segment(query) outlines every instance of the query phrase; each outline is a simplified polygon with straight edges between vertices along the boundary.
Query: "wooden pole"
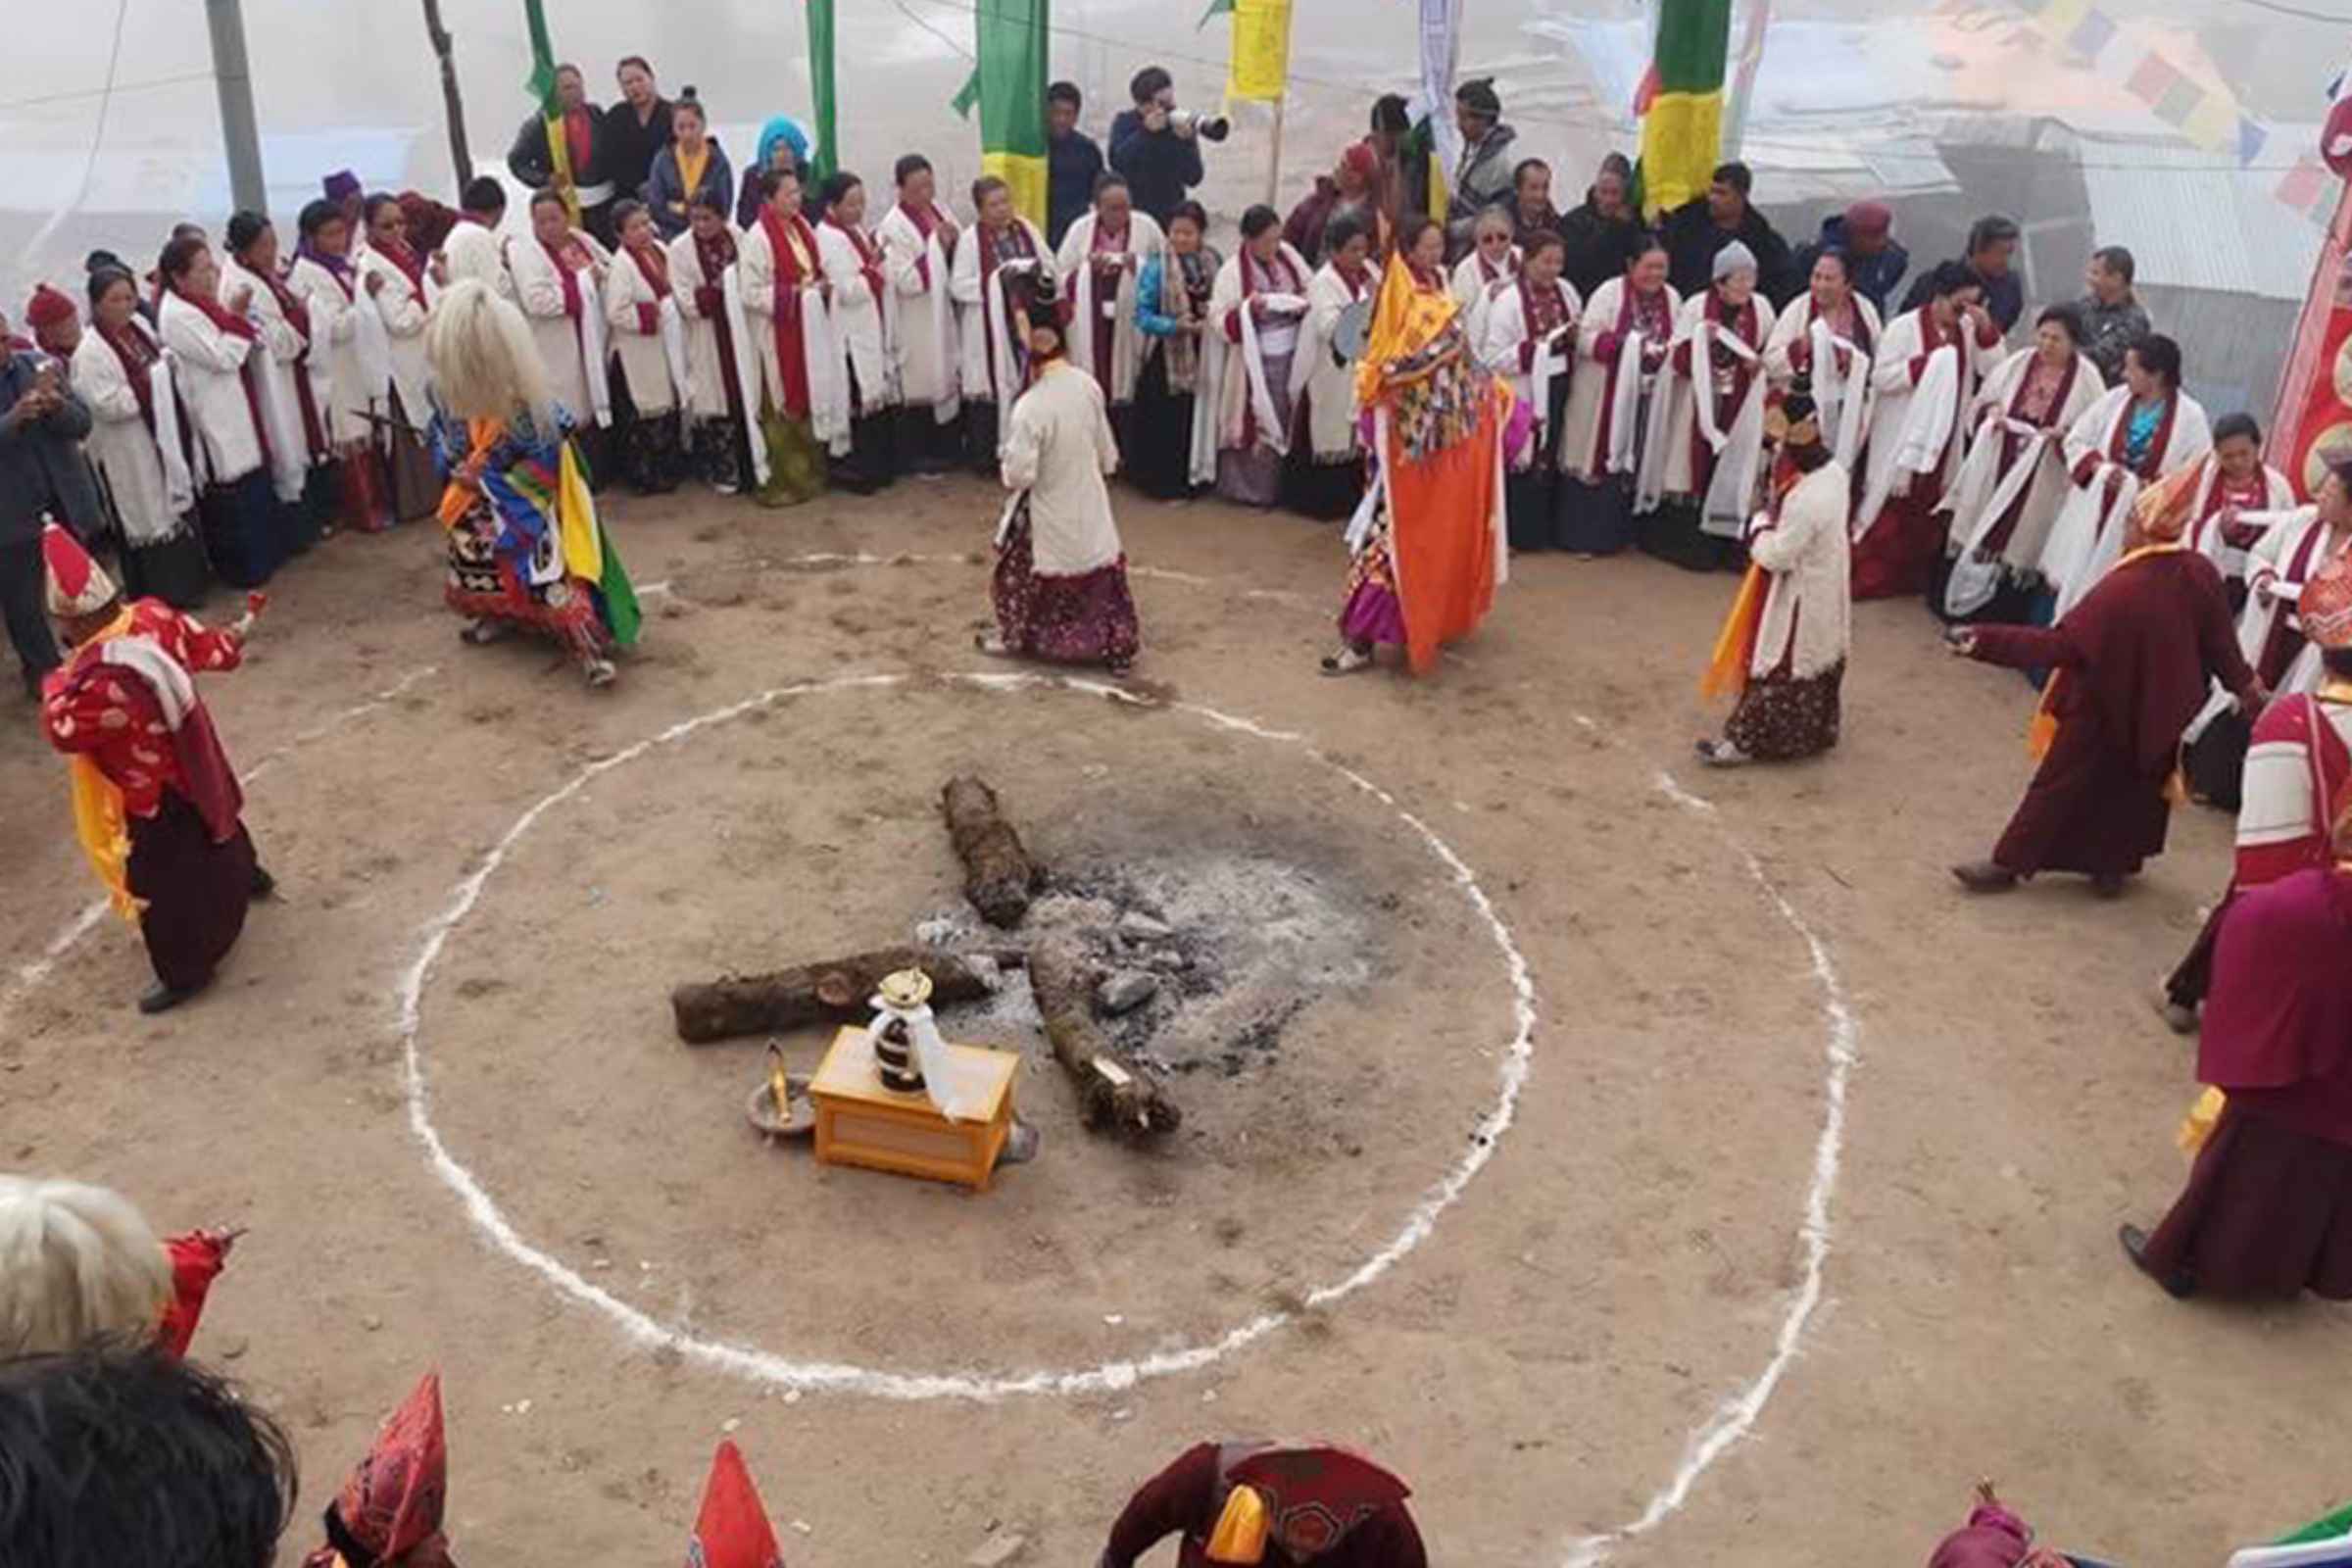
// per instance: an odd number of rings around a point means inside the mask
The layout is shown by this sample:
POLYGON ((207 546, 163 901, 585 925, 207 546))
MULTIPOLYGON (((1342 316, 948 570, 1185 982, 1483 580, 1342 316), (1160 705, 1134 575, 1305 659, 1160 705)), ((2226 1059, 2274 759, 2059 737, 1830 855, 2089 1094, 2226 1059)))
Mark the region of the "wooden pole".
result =
POLYGON ((1274 101, 1266 203, 1280 212, 1279 190, 1287 91, 1284 96, 1274 101))
POLYGON ((453 38, 442 23, 439 0, 421 0, 429 41, 438 60, 448 133, 456 180, 456 193, 462 201, 464 188, 473 178, 473 168, 469 154, 460 88, 454 65, 453 38))

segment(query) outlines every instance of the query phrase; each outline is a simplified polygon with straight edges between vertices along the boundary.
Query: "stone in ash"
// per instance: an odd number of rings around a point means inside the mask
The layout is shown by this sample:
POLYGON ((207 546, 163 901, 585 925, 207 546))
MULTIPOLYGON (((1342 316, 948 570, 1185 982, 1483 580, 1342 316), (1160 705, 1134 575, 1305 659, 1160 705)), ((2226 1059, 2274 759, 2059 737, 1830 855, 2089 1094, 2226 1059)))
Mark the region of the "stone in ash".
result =
POLYGON ((1122 1016, 1145 1004, 1156 994, 1160 982, 1154 974, 1136 970, 1123 970, 1114 973, 1102 981, 1097 992, 1097 1004, 1107 1016, 1122 1016))

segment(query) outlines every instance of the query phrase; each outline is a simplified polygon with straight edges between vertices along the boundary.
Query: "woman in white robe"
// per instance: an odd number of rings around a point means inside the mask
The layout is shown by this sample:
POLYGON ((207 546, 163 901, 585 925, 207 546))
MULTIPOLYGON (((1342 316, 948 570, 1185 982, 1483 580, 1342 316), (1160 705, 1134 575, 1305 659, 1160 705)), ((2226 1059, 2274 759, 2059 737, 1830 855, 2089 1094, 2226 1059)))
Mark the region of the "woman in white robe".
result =
POLYGON ((755 174, 763 201, 753 225, 743 237, 737 272, 746 331, 762 384, 760 450, 764 450, 767 475, 754 496, 763 507, 780 508, 803 504, 825 492, 827 447, 846 428, 847 405, 840 368, 831 342, 827 282, 814 229, 803 214, 803 187, 796 172, 768 168, 755 174))
POLYGON ((2055 595, 2053 623, 2064 616, 2123 555, 2131 509, 2143 487, 2199 461, 2212 450, 2211 426, 2203 407, 2180 390, 2180 354, 2176 341, 2160 334, 2138 340, 2125 352, 2125 385, 2110 390, 2070 426, 2064 444, 2072 487, 2042 554, 2041 569, 2055 595))
POLYGON ((612 218, 617 244, 604 280, 602 306, 618 387, 626 392, 626 410, 614 409, 620 469, 634 490, 647 495, 674 492, 685 468, 678 386, 688 377, 684 326, 671 280, 669 259, 649 208, 633 199, 615 203, 612 218))
POLYGON ((1785 391, 1799 374, 1806 376, 1830 453, 1849 474, 1859 472, 1867 431, 1872 368, 1884 329, 1877 307, 1853 288, 1849 263, 1843 251, 1826 248, 1815 261, 1806 291, 1778 314, 1764 353, 1767 382, 1776 393, 1785 391))
POLYGON ((902 400, 898 448, 901 462, 917 473, 940 473, 956 466, 961 457, 960 354, 956 307, 949 292, 959 230, 951 214, 936 200, 934 172, 927 159, 912 154, 900 158, 895 170, 897 200, 876 229, 888 277, 897 294, 902 400))
POLYGON ((443 487, 425 439, 432 418, 431 374, 424 348, 424 329, 438 290, 423 258, 407 240, 407 218, 397 199, 379 194, 368 198, 364 209, 369 241, 358 264, 362 293, 373 307, 388 347, 387 423, 379 440, 389 477, 394 516, 405 523, 430 514, 438 508, 443 487))
POLYGON ((228 254, 222 263, 222 292, 249 298, 247 313, 269 353, 260 367, 265 426, 270 438, 271 476, 278 499, 298 512, 291 548, 306 551, 327 525, 332 505, 328 465, 333 459, 312 371, 309 312, 282 275, 274 226, 255 213, 240 213, 232 217, 225 233, 228 254))
POLYGON ((252 589, 267 583, 288 554, 291 517, 274 493, 266 465, 266 435, 261 414, 260 366, 267 349, 244 313, 250 302, 244 295, 220 299, 218 263, 200 237, 183 236, 165 247, 159 270, 164 289, 158 310, 160 337, 172 356, 180 404, 193 428, 191 471, 198 489, 198 510, 206 549, 217 575, 233 586, 252 589))
POLYGON ((1118 455, 1100 386, 1067 360, 1061 325, 1049 317, 1032 321, 1027 346, 1035 369, 1032 384, 1015 402, 1007 418, 1002 483, 1012 494, 999 524, 992 595, 999 631, 976 640, 983 653, 1067 663, 1098 664, 1123 674, 1140 652, 1140 626, 1127 581, 1126 561, 1103 478, 1117 466, 1118 455))
POLYGON ((1113 173, 1099 177, 1093 207, 1066 230, 1055 261, 1070 305, 1069 337, 1071 362, 1095 378, 1105 394, 1113 429, 1124 452, 1128 444, 1130 416, 1146 339, 1134 320, 1142 267, 1165 250, 1164 232, 1152 217, 1135 210, 1126 179, 1113 173))
POLYGON ((1650 235, 1629 240, 1620 275, 1603 280, 1586 303, 1575 336, 1575 357, 1559 444, 1560 483, 1556 539, 1560 547, 1587 559, 1615 555, 1633 541, 1637 495, 1646 507, 1656 504, 1664 454, 1665 362, 1683 302, 1667 280, 1670 264, 1665 246, 1650 235))
POLYGON ((1510 465, 1505 481, 1509 548, 1516 550, 1546 550, 1561 545, 1560 476, 1556 449, 1569 388, 1581 301, 1560 272, 1565 263, 1565 240, 1549 231, 1534 234, 1525 245, 1520 277, 1498 295, 1485 314, 1483 338, 1475 351, 1479 360, 1506 377, 1535 421, 1530 439, 1510 465))
POLYGON ((967 458, 977 472, 996 473, 1000 467, 1001 410, 1019 394, 1027 379, 1026 347, 1015 320, 1009 288, 1022 273, 1055 275, 1055 263, 1042 233, 1015 210, 1009 186, 996 176, 984 176, 971 187, 977 220, 956 242, 950 295, 956 307, 960 364, 959 380, 967 458))
POLYGON ((1224 338, 1227 363, 1220 395, 1217 490, 1226 499, 1245 506, 1272 507, 1280 500, 1284 462, 1291 448, 1295 426, 1291 371, 1299 347, 1300 324, 1309 307, 1307 291, 1311 273, 1297 251, 1283 240, 1279 216, 1268 206, 1249 208, 1242 220, 1243 245, 1220 270, 1210 301, 1210 326, 1224 338))
POLYGON ((1659 503, 1642 524, 1645 552, 1690 570, 1715 570, 1736 564, 1739 543, 1756 504, 1762 463, 1766 379, 1762 355, 1774 324, 1773 309, 1758 291, 1759 267, 1746 245, 1736 240, 1717 253, 1713 262, 1714 282, 1705 293, 1684 300, 1668 359, 1667 403, 1659 503))
POLYGON ((748 356, 749 345, 736 335, 743 325, 738 276, 734 312, 729 311, 729 277, 735 275, 740 244, 727 214, 728 202, 723 193, 705 191, 690 201, 689 228, 668 247, 673 292, 685 326, 688 378, 686 404, 689 420, 688 443, 693 469, 719 494, 739 494, 749 473, 759 483, 749 442, 759 402, 757 362, 748 356))
MULTIPOLYGON (((1482 340, 1485 316, 1493 303, 1519 275, 1524 262, 1520 246, 1514 242, 1514 223, 1507 208, 1490 208, 1480 214, 1473 226, 1473 245, 1450 271, 1450 289, 1462 310, 1462 324, 1475 353, 1482 340)), ((1490 367, 1500 372, 1504 367, 1490 367)))
POLYGON ((2261 460, 2262 429, 2251 414, 2233 413, 2212 421, 2213 452, 2201 463, 2184 542, 2213 561, 2224 576, 2233 610, 2241 609, 2247 594, 2248 547, 2261 536, 2257 527, 2241 520, 2243 514, 2289 511, 2296 505, 2293 489, 2281 472, 2261 460))
POLYGON ((1874 366, 1863 490, 1853 523, 1854 600, 1923 594, 1943 558, 1944 524, 1939 520, 1962 459, 1968 413, 1983 376, 1998 365, 2003 335, 1984 309, 1983 283, 1961 263, 1944 263, 1924 279, 1927 302, 1887 322, 1874 366))
POLYGON ((881 246, 864 228, 868 193, 858 176, 842 171, 824 182, 825 216, 815 228, 821 264, 830 291, 830 320, 845 388, 849 429, 832 441, 831 482, 858 494, 871 494, 893 483, 898 466, 897 440, 900 394, 899 299, 888 277, 881 246))
POLYGON ((574 421, 573 439, 579 444, 596 485, 604 483, 611 452, 609 433, 613 421, 607 368, 609 350, 602 302, 602 280, 610 270, 611 256, 593 236, 573 226, 562 196, 544 190, 530 199, 531 234, 516 237, 507 248, 515 301, 526 318, 554 397, 574 421))
POLYGON ((1701 740, 1696 747, 1702 761, 1717 767, 1810 758, 1837 746, 1841 729, 1841 684, 1850 646, 1849 555, 1850 475, 1831 456, 1807 381, 1798 379, 1775 416, 1785 431, 1765 509, 1752 520, 1746 540, 1750 568, 1702 687, 1708 696, 1736 690, 1740 698, 1720 739, 1701 740))
POLYGON ((123 542, 123 591, 128 597, 158 597, 179 609, 192 610, 202 605, 211 577, 202 544, 189 520, 195 506, 194 484, 186 462, 187 446, 171 363, 157 334, 138 312, 138 283, 126 270, 102 268, 89 276, 91 326, 76 346, 70 367, 72 388, 90 409, 93 425, 85 446, 107 491, 123 542))
POLYGON ((389 348, 379 317, 364 293, 352 251, 355 234, 337 205, 322 199, 308 203, 300 215, 297 253, 288 279, 289 288, 304 304, 309 318, 314 398, 323 413, 341 526, 363 532, 379 531, 394 524, 388 479, 377 450, 371 416, 383 415, 390 380, 389 348))
POLYGON ((2063 451, 2063 437, 2106 390, 2097 368, 2081 350, 2081 318, 2070 307, 2046 308, 2035 325, 2035 343, 2009 356, 1986 377, 1969 416, 1973 434, 1953 490, 1944 564, 1929 585, 1929 609, 1949 621, 2021 625, 2028 620, 2034 596, 2041 587, 2040 559, 2057 516, 2072 487, 2063 451))
POLYGON ((1352 515, 1361 499, 1365 481, 1364 454, 1354 394, 1355 366, 1340 355, 1336 341, 1341 318, 1351 308, 1376 296, 1381 280, 1371 262, 1372 231, 1367 221, 1350 212, 1334 217, 1323 228, 1324 265, 1316 270, 1307 288, 1308 309, 1301 320, 1298 350, 1290 372, 1293 400, 1300 405, 1295 417, 1297 430, 1285 476, 1285 505, 1304 515, 1330 521, 1352 515))

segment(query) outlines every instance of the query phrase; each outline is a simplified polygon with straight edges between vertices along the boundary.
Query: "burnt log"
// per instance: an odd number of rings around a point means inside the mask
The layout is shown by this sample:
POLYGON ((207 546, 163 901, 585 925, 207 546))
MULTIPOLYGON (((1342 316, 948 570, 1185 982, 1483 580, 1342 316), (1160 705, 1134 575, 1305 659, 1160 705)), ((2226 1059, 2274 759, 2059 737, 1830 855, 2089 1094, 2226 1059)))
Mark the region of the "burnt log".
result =
POLYGON ((1092 1003, 1097 976, 1083 947, 1070 936, 1050 936, 1029 951, 1028 973, 1050 1045, 1079 1097, 1082 1119, 1091 1130, 1117 1133, 1138 1140, 1175 1131, 1183 1121, 1181 1111, 1157 1077, 1112 1047, 1093 1019, 1092 1003))
POLYGON ((1042 884, 1044 868, 1028 855, 1015 829, 1004 819, 996 791, 976 776, 960 775, 951 779, 943 789, 942 806, 954 848, 966 870, 965 891, 968 900, 990 923, 1007 931, 1018 927, 1026 915, 1034 891, 1042 884))
POLYGON ((748 976, 724 976, 712 982, 678 984, 671 999, 677 1033, 688 1044, 703 1044, 740 1036, 776 1032, 818 1022, 865 1022, 871 1015, 869 1001, 884 976, 908 967, 920 967, 933 980, 932 1005, 939 1006, 983 1000, 994 990, 989 978, 959 956, 903 946, 748 976))

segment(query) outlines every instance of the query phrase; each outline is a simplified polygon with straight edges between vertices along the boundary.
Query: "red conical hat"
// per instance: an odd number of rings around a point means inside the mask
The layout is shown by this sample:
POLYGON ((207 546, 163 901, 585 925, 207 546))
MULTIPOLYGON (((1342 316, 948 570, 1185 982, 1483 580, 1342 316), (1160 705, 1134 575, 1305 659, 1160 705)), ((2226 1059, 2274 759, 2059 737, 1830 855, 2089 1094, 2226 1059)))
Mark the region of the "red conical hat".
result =
POLYGON ((1264 1496, 1272 1520, 1272 1537, 1292 1558, 1304 1561, 1327 1552, 1371 1514, 1403 1501, 1410 1492, 1400 1480, 1361 1454, 1334 1445, 1271 1447, 1233 1464, 1227 1475, 1232 1482, 1248 1485, 1264 1496))
POLYGON ((371 1449, 347 1482, 332 1509, 332 1522, 375 1563, 402 1562, 404 1568, 439 1568, 450 1563, 441 1528, 446 1498, 447 1452, 438 1375, 426 1374, 407 1400, 384 1423, 371 1449))
POLYGON ((762 1503, 737 1446, 730 1440, 719 1444, 703 1497, 688 1554, 688 1568, 783 1568, 780 1550, 762 1503))
POLYGON ((62 617, 88 614, 104 607, 117 596, 116 586, 72 534, 54 522, 45 525, 42 540, 47 581, 47 608, 52 615, 62 617))

